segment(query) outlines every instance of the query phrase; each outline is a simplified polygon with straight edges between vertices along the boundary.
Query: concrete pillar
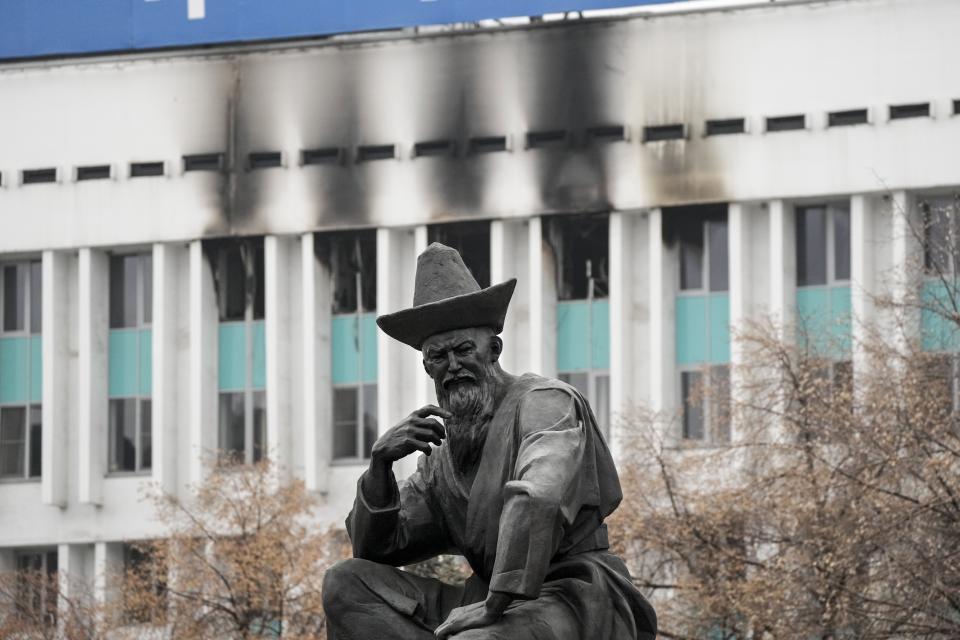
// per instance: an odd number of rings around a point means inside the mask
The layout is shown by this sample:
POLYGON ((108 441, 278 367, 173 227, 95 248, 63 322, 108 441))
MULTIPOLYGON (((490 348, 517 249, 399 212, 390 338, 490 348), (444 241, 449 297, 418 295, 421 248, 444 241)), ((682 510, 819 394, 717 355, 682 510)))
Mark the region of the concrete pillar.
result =
POLYGON ((652 411, 659 412, 668 408, 668 391, 673 381, 665 377, 673 370, 672 349, 668 347, 670 332, 667 322, 668 307, 672 307, 668 298, 672 293, 672 287, 665 281, 668 271, 666 261, 667 255, 663 240, 663 213, 661 209, 653 209, 648 216, 649 224, 647 254, 649 281, 649 309, 650 319, 649 346, 651 375, 649 404, 652 411))
POLYGON ((556 267, 553 253, 543 237, 543 217, 534 217, 529 220, 528 247, 528 270, 530 282, 530 319, 528 339, 530 346, 531 371, 549 377, 555 377, 557 373, 556 335, 557 321, 556 267))
MULTIPOLYGON (((422 359, 418 352, 388 336, 382 331, 377 332, 378 362, 378 413, 379 429, 381 433, 390 428, 405 415, 425 404, 426 395, 422 359)), ((426 236, 424 227, 422 231, 412 228, 381 228, 377 230, 377 312, 381 315, 412 306, 416 261, 419 246, 425 245, 426 236)), ((398 477, 406 475, 415 468, 415 457, 410 456, 393 467, 398 477)))
POLYGON ((290 446, 292 433, 292 402, 300 383, 294 384, 291 366, 294 343, 300 340, 295 330, 299 313, 299 286, 300 273, 296 261, 300 256, 293 237, 266 236, 264 245, 265 274, 266 403, 267 407, 267 442, 269 454, 282 475, 288 474, 292 463, 290 446))
MULTIPOLYGON (((415 351, 412 357, 412 373, 415 385, 414 406, 410 408, 411 412, 414 408, 430 404, 436 404, 437 400, 433 381, 426 373, 422 365, 422 354, 415 351)), ((414 256, 418 256, 428 247, 428 229, 426 225, 421 225, 414 228, 414 256)), ((412 306, 413 292, 413 286, 410 286, 410 295, 405 302, 401 301, 400 309, 412 306)), ((413 260, 411 278, 415 277, 416 258, 413 260)))
POLYGON ((62 635, 64 631, 64 626, 71 614, 70 607, 76 604, 86 604, 86 600, 94 595, 88 591, 92 576, 88 568, 91 563, 90 553, 92 549, 90 545, 66 544, 61 544, 57 546, 58 564, 58 575, 59 589, 62 597, 58 599, 58 626, 62 635))
POLYGON ((123 559, 123 548, 121 543, 105 542, 94 543, 94 572, 93 579, 95 603, 102 606, 110 602, 115 596, 117 578, 121 576, 124 568, 123 559))
POLYGON ((616 452, 619 448, 621 418, 636 404, 634 376, 636 365, 633 359, 635 337, 633 308, 634 308, 633 263, 635 252, 632 243, 634 236, 634 227, 639 224, 639 216, 632 213, 614 212, 609 216, 609 267, 610 343, 610 390, 611 430, 610 445, 616 452))
POLYGON ((531 225, 530 220, 493 220, 491 224, 490 242, 491 258, 491 283, 497 284, 516 277, 518 282, 508 311, 502 336, 505 348, 501 360, 502 368, 513 373, 521 373, 535 370, 529 337, 532 333, 531 324, 531 305, 532 277, 530 271, 531 262, 527 257, 530 246, 529 236, 531 225))
MULTIPOLYGON (((751 215, 749 209, 742 203, 731 203, 728 208, 728 239, 731 352, 730 372, 731 396, 735 407, 742 398, 744 367, 747 360, 743 342, 737 339, 737 332, 743 329, 745 324, 751 317, 752 302, 750 275, 753 269, 752 259, 751 215)), ((737 426, 733 415, 731 427, 731 441, 737 441, 737 426)))
POLYGON ((217 333, 218 315, 212 273, 203 251, 202 241, 196 240, 189 244, 189 328, 190 340, 189 369, 190 385, 188 433, 189 446, 189 482, 196 484, 204 478, 206 464, 210 461, 216 447, 217 393, 217 333))
POLYGON ((331 457, 332 429, 332 405, 331 304, 332 291, 330 271, 315 258, 315 234, 308 233, 301 236, 300 246, 301 256, 301 285, 302 315, 301 358, 303 389, 301 398, 303 418, 302 427, 304 478, 308 490, 325 492, 328 488, 328 474, 331 457))
POLYGON ((855 195, 850 198, 851 238, 850 256, 851 262, 851 300, 852 362, 855 382, 866 370, 867 362, 865 343, 868 337, 867 332, 873 320, 873 297, 876 292, 876 267, 874 260, 876 249, 873 230, 874 223, 869 206, 869 201, 864 195, 855 195))
POLYGON ((69 276, 70 256, 64 252, 44 251, 42 258, 42 377, 43 395, 42 399, 43 415, 41 454, 42 460, 41 494, 43 503, 63 508, 67 506, 70 403, 69 369, 71 356, 69 342, 70 320, 69 302, 71 282, 69 276))
POLYGON ((768 203, 769 221, 769 264, 770 282, 769 307, 771 319, 778 328, 781 339, 788 340, 792 335, 791 325, 794 321, 797 279, 796 266, 795 218, 792 208, 782 200, 775 200, 768 203))
POLYGON ((108 261, 105 253, 88 248, 79 251, 78 310, 79 373, 78 424, 79 467, 78 490, 80 503, 102 505, 102 488, 106 467, 108 391, 107 387, 108 363, 109 300, 108 295, 108 261))
POLYGON ((178 245, 157 243, 153 247, 153 295, 152 350, 153 369, 152 410, 153 479, 162 491, 169 493, 175 492, 177 487, 178 415, 178 352, 177 343, 183 321, 179 292, 182 277, 181 272, 186 259, 186 251, 178 245))
POLYGON ((896 316, 895 338, 901 353, 906 353, 911 341, 919 337, 921 329, 921 313, 917 308, 909 303, 921 285, 924 271, 922 238, 923 222, 918 212, 916 197, 912 194, 902 190, 893 193, 890 199, 892 235, 892 275, 890 284, 892 300, 896 316))

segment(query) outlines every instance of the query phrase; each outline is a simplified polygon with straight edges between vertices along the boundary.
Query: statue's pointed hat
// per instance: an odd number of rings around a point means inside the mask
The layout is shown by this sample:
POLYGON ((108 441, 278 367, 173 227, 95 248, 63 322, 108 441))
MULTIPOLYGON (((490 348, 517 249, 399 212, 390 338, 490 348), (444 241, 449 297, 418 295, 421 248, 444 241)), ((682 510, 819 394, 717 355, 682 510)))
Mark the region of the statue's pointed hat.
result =
POLYGON ((377 324, 388 335, 419 350, 425 339, 432 335, 456 329, 485 326, 490 327, 498 334, 502 331, 508 306, 516 285, 516 278, 482 289, 466 267, 458 251, 435 241, 418 258, 415 280, 413 307, 378 317, 377 324))

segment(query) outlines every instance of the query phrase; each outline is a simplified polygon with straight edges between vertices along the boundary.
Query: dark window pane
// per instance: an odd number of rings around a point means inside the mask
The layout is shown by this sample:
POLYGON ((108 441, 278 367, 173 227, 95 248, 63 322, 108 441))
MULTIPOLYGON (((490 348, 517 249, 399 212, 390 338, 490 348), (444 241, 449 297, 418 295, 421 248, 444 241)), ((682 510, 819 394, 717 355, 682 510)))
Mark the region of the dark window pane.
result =
POLYGON ((957 257, 957 252, 951 251, 953 244, 951 240, 951 227, 955 226, 954 220, 955 212, 949 201, 939 200, 923 203, 925 240, 924 244, 925 254, 925 267, 928 272, 938 274, 947 274, 951 272, 951 265, 957 257))
POLYGON ((459 223, 432 225, 428 227, 428 242, 439 242, 458 250, 471 273, 482 288, 490 286, 490 221, 473 221, 459 223))
POLYGON ((153 285, 153 272, 152 255, 148 254, 141 255, 141 274, 142 288, 143 324, 152 324, 153 285))
POLYGON ((569 384, 579 391, 581 395, 587 398, 589 393, 588 386, 588 374, 583 372, 566 372, 558 374, 560 380, 569 384))
POLYGON ((703 276, 704 250, 702 228, 700 221, 691 224, 689 229, 682 229, 687 232, 681 236, 679 245, 681 290, 699 290, 703 288, 703 276))
POLYGON ((835 209, 833 213, 834 239, 834 280, 850 280, 850 260, 851 252, 850 211, 845 209, 835 209))
POLYGON ((378 399, 378 392, 376 383, 363 386, 363 410, 364 432, 364 448, 363 450, 364 458, 369 458, 372 447, 378 436, 378 411, 377 407, 378 399))
POLYGON ((704 418, 702 385, 701 387, 702 376, 701 372, 681 372, 681 385, 683 405, 683 438, 690 439, 702 440, 704 436, 704 418))
POLYGON ((41 405, 34 405, 30 407, 30 441, 29 462, 28 477, 40 477, 42 473, 42 410, 41 405))
POLYGON ((352 313, 358 310, 358 290, 362 311, 376 311, 376 230, 363 230, 318 234, 316 238, 316 253, 319 260, 329 270, 333 289, 332 296, 332 313, 352 313))
POLYGON ((244 405, 244 393, 221 393, 219 400, 219 441, 218 446, 220 450, 222 463, 230 464, 241 463, 245 460, 245 436, 244 405))
POLYGON ((726 220, 720 221, 713 220, 706 223, 707 240, 709 249, 709 281, 711 291, 725 291, 729 289, 728 267, 729 263, 728 238, 728 226, 726 220))
POLYGON ((109 404, 109 471, 113 472, 122 471, 136 471, 136 399, 125 398, 123 399, 110 399, 109 404))
POLYGON ((357 388, 334 388, 333 393, 333 412, 334 418, 333 441, 333 458, 354 458, 358 457, 357 444, 357 428, 358 392, 357 388))
POLYGON ((110 328, 116 328, 133 327, 137 326, 137 272, 139 257, 134 255, 127 255, 123 256, 112 256, 110 263, 110 328))
POLYGON ((253 462, 259 462, 267 457, 267 430, 266 407, 266 393, 263 391, 253 392, 253 462))
POLYGON ((3 267, 3 330, 9 332, 24 330, 25 300, 25 270, 18 265, 8 265, 3 267))
POLYGON ((26 434, 26 409, 22 407, 8 407, 0 409, 0 477, 24 477, 26 434))
POLYGON ((710 392, 711 426, 715 441, 725 443, 730 442, 730 392, 730 372, 728 366, 717 366, 710 369, 710 380, 711 388, 710 392))
POLYGON ((827 278, 826 229, 826 209, 821 207, 798 208, 796 216, 797 285, 802 286, 826 284, 827 278))
POLYGON ((35 261, 30 263, 30 333, 39 335, 42 331, 42 266, 40 261, 35 261))
POLYGON ((250 284, 253 290, 249 292, 253 301, 253 319, 263 319, 265 316, 265 264, 263 242, 256 243, 252 255, 254 261, 253 268, 253 280, 250 284))
POLYGON ((217 261, 218 303, 221 321, 238 320, 243 320, 246 306, 246 284, 247 276, 239 243, 228 243, 220 246, 217 261))
POLYGON ((148 470, 152 468, 152 401, 148 399, 142 399, 140 402, 140 419, 141 423, 140 430, 140 470, 148 470))
POLYGON ((547 240, 553 251, 556 265, 558 299, 563 300, 587 299, 591 294, 595 298, 606 298, 608 293, 609 218, 606 214, 585 216, 553 216, 546 219, 545 231, 547 240))

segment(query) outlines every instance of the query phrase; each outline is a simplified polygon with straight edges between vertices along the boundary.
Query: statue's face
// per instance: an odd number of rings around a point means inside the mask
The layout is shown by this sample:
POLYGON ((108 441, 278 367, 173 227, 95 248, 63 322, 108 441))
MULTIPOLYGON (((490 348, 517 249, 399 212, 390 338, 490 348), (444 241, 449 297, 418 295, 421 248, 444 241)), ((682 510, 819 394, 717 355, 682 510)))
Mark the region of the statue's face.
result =
POLYGON ((488 374, 491 363, 496 362, 499 357, 499 341, 489 327, 476 327, 449 331, 429 337, 422 345, 423 362, 428 375, 445 391, 449 393, 458 385, 470 384, 475 385, 483 381, 488 374))

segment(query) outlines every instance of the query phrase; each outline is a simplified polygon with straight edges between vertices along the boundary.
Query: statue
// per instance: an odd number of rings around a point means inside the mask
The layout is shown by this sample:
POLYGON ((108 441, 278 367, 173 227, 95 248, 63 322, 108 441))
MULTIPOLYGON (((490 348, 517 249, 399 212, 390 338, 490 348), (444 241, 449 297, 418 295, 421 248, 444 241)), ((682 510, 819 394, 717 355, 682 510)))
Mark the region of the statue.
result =
POLYGON ((381 436, 373 446, 369 467, 359 481, 354 507, 346 521, 355 556, 329 568, 322 591, 332 640, 496 639, 653 640, 656 635, 656 612, 635 587, 622 560, 609 552, 605 519, 623 498, 613 461, 586 400, 569 384, 532 374, 514 376, 500 368, 501 332, 516 279, 481 290, 455 250, 434 242, 418 258, 413 308, 378 317, 378 326, 390 336, 422 351, 424 368, 434 381, 439 405, 422 406, 381 436), (461 588, 394 568, 448 553, 463 554, 475 573, 461 588), (420 451, 417 471, 398 486, 392 470, 393 462, 420 451))

